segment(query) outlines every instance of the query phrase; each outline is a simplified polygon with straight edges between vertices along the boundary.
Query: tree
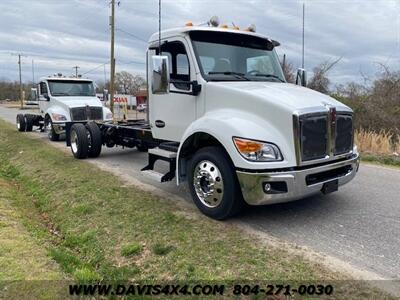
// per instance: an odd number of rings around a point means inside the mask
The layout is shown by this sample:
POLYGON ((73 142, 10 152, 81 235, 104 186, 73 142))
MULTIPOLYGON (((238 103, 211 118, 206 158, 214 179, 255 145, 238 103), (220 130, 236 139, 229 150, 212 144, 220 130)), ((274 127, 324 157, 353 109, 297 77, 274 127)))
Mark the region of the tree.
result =
POLYGON ((286 59, 285 58, 281 64, 281 65, 286 81, 290 83, 295 83, 296 76, 295 73, 294 68, 292 63, 286 61, 286 59))
POLYGON ((146 82, 144 78, 139 75, 133 75, 130 73, 125 71, 121 71, 121 72, 116 73, 115 80, 115 85, 118 91, 119 92, 125 94, 130 94, 132 95, 138 92, 141 87, 145 86, 146 82))
POLYGON ((342 57, 339 57, 339 58, 332 62, 326 61, 322 63, 313 69, 314 74, 310 81, 308 82, 307 86, 312 89, 318 91, 322 93, 327 94, 329 93, 329 89, 330 81, 328 77, 327 76, 328 71, 332 69, 334 65, 335 65, 340 61, 342 57))

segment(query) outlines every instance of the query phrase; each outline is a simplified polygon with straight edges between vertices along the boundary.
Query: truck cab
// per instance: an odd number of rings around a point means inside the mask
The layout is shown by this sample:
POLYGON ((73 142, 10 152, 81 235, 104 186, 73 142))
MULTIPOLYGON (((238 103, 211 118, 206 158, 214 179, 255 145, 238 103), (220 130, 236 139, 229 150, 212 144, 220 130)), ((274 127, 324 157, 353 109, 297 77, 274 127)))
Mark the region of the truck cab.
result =
POLYGON ((38 94, 38 101, 40 114, 44 122, 44 127, 48 132, 50 140, 57 141, 60 135, 65 133, 65 124, 68 122, 79 122, 91 120, 103 121, 108 120, 112 120, 112 114, 110 110, 102 105, 101 101, 96 97, 95 90, 95 86, 93 81, 89 79, 62 76, 60 73, 54 76, 41 78, 37 88, 38 94))
MULTIPOLYGON (((279 43, 255 32, 233 29, 198 26, 188 26, 181 28, 162 31, 160 40, 157 33, 150 38, 148 53, 148 71, 151 81, 149 100, 149 120, 154 138, 180 143, 177 155, 177 182, 188 181, 196 204, 207 215, 219 218, 238 210, 240 199, 252 205, 268 204, 295 200, 321 192, 326 194, 335 191, 354 177, 358 169, 358 153, 353 141, 353 113, 350 108, 330 97, 302 86, 286 83, 275 49, 279 43)), ((300 70, 300 83, 305 83, 304 72, 300 70)))

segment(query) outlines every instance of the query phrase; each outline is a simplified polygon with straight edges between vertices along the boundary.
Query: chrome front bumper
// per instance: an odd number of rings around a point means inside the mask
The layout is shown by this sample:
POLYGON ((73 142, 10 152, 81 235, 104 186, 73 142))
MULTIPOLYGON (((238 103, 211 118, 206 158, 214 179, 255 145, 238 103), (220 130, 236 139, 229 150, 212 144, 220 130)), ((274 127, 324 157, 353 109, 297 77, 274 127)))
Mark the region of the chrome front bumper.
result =
POLYGON ((61 134, 65 133, 65 123, 57 123, 53 122, 53 124, 52 124, 54 129, 57 134, 61 134))
POLYGON ((337 179, 339 186, 346 184, 354 178, 358 170, 359 164, 359 155, 355 154, 349 159, 320 166, 303 168, 298 170, 284 171, 273 171, 258 173, 254 171, 249 172, 245 171, 236 171, 241 188, 244 200, 251 205, 260 205, 287 202, 300 199, 321 192, 324 183, 332 181, 337 179), (267 183, 271 183, 272 186, 279 183, 280 187, 286 185, 286 189, 276 191, 264 192, 264 185, 267 183), (317 178, 316 183, 310 183, 310 176, 317 178), (338 174, 335 173, 337 169, 338 174))

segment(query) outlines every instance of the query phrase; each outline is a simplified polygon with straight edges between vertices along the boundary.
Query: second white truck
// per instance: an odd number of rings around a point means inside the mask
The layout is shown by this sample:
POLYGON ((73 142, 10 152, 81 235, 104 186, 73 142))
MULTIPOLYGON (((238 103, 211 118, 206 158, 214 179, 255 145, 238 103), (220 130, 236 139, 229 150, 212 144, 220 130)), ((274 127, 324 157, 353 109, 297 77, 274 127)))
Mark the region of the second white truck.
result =
POLYGON ((102 145, 113 146, 137 147, 140 151, 148 151, 148 162, 142 171, 156 176, 162 183, 176 178, 177 185, 187 182, 194 202, 205 215, 217 219, 225 219, 241 211, 244 204, 259 205, 290 201, 318 194, 326 194, 334 191, 354 178, 359 166, 359 155, 353 141, 353 113, 350 108, 330 97, 302 86, 306 82, 304 70, 298 70, 298 85, 286 83, 275 49, 279 43, 249 29, 241 30, 207 26, 186 26, 157 33, 151 36, 147 50, 148 120, 132 120, 122 123, 109 122, 65 121, 67 142, 76 158, 99 155, 102 145), (156 160, 165 160, 169 165, 169 171, 164 174, 159 174, 153 170, 156 160))

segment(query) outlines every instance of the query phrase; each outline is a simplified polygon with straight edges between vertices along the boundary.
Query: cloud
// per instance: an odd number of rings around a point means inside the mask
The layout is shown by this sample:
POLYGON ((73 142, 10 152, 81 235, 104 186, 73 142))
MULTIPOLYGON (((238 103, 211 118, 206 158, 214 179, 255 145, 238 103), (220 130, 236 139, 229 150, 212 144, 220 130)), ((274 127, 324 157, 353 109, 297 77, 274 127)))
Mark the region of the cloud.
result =
MULTIPOLYGON (((32 1, 31 0, 0 1, 0 77, 15 81, 18 77, 18 69, 17 58, 10 53, 23 53, 23 80, 32 80, 31 65, 34 59, 36 77, 59 72, 71 74, 75 65, 79 65, 81 72, 97 80, 104 80, 104 64, 109 61, 110 46, 109 39, 109 19, 110 9, 108 0, 32 1)), ((306 2, 305 42, 306 48, 305 67, 310 70, 323 61, 343 57, 339 64, 329 73, 333 83, 341 83, 351 80, 361 80, 360 71, 369 76, 373 76, 377 70, 377 62, 387 63, 394 69, 400 70, 400 0, 364 1, 341 1, 315 0, 306 2)), ((196 23, 206 22, 212 15, 218 15, 222 22, 229 25, 233 22, 241 28, 255 22, 258 32, 282 42, 277 51, 281 57, 284 53, 296 68, 301 65, 302 1, 276 0, 244 1, 212 0, 172 1, 162 0, 162 28, 183 26, 185 22, 190 20, 196 23)), ((158 0, 139 1, 121 0, 120 6, 116 8, 116 52, 117 70, 126 70, 130 72, 144 74, 146 43, 151 34, 158 30, 158 0)), ((109 73, 109 64, 106 64, 106 77, 109 73)))

